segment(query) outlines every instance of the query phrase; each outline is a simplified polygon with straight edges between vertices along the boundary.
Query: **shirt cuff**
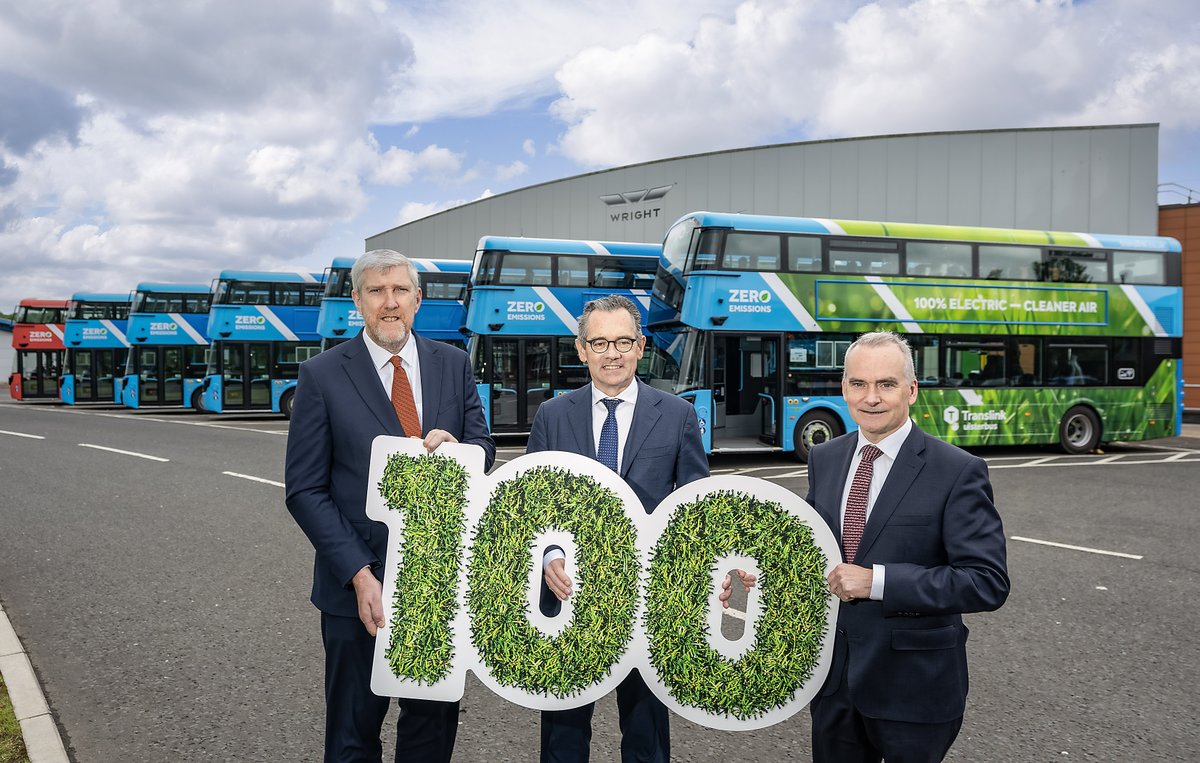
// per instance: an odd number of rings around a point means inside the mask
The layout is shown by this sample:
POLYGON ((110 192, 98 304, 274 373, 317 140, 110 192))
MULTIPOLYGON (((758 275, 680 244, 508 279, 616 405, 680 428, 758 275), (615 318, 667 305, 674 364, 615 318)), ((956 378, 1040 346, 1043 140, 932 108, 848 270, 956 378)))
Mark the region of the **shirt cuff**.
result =
POLYGON ((558 559, 565 559, 565 554, 562 549, 555 548, 547 551, 543 558, 543 569, 551 562, 558 559))
POLYGON ((878 601, 883 600, 884 595, 885 573, 885 566, 880 564, 872 564, 873 575, 871 589, 869 599, 878 601))

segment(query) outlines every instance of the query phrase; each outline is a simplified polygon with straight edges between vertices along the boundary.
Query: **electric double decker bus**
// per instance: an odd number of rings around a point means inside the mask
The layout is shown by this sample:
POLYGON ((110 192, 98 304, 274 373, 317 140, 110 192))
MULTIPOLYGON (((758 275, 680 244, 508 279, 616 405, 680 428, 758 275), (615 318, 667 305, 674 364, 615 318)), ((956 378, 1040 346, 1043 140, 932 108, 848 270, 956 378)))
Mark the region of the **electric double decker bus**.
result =
POLYGON ((324 284, 320 273, 223 271, 215 282, 206 330, 209 343, 207 373, 201 385, 193 394, 193 404, 209 412, 268 410, 290 417, 299 364, 320 352, 320 338, 317 332, 317 321, 324 284))
MULTIPOLYGON (((653 244, 485 236, 480 240, 473 265, 467 299, 466 327, 476 381, 492 433, 506 434, 528 433, 538 406, 547 399, 579 387, 589 380, 586 364, 579 360, 575 345, 577 318, 586 302, 612 293, 627 296, 637 304, 645 319, 660 247, 653 244)), ((670 356, 649 337, 638 375, 646 376, 645 368, 670 366, 670 356)))
POLYGON ((1182 416, 1181 340, 1182 328, 1181 248, 1170 238, 906 224, 696 212, 682 217, 667 232, 653 290, 651 329, 682 342, 679 373, 671 378, 675 392, 694 401, 708 452, 772 449, 790 451, 804 461, 811 446, 855 428, 839 391, 844 353, 857 334, 888 329, 908 336, 921 391, 911 415, 920 427, 958 445, 1058 444, 1067 453, 1084 453, 1109 440, 1145 440, 1178 434, 1182 416))
POLYGON ((64 341, 65 315, 70 304, 65 300, 23 299, 13 311, 12 346, 14 351, 12 373, 9 378, 10 397, 15 400, 44 399, 57 399, 65 349, 64 341))
POLYGON ((60 386, 60 400, 69 405, 85 402, 120 403, 116 381, 125 367, 128 351, 128 343, 126 333, 131 301, 129 294, 76 293, 71 299, 64 331, 66 350, 65 366, 60 386))
POLYGON ((193 407, 192 396, 201 385, 206 374, 206 353, 209 342, 205 334, 212 295, 208 284, 180 284, 140 283, 133 297, 127 335, 130 349, 124 375, 119 382, 121 402, 128 407, 162 406, 193 407))
MULTIPOLYGON (((422 302, 414 322, 414 330, 422 336, 465 348, 466 341, 462 332, 466 317, 464 300, 472 263, 467 260, 436 260, 411 258, 419 273, 422 302)), ((318 320, 318 332, 322 339, 322 348, 326 349, 356 336, 363 327, 363 320, 352 299, 351 269, 356 259, 351 257, 335 258, 325 274, 325 289, 318 320)))

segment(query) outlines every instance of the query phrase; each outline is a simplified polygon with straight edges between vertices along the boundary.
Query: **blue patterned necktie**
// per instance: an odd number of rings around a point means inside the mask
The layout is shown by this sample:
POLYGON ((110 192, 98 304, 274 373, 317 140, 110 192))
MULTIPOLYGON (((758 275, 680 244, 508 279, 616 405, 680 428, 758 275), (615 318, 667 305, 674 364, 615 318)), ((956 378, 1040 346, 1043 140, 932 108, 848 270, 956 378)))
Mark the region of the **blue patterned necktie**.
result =
POLYGON ((608 410, 607 416, 602 426, 597 455, 597 460, 614 471, 618 471, 618 433, 615 412, 617 406, 621 403, 620 399, 609 398, 602 400, 608 410))

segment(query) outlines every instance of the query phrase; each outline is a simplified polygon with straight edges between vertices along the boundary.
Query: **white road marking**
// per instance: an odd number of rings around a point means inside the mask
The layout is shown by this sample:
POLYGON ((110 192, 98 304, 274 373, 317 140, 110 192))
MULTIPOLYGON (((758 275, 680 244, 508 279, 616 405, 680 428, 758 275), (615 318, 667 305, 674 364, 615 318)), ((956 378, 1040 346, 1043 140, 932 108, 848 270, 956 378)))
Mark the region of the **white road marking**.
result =
POLYGON ((724 614, 733 618, 745 621, 747 617, 746 613, 742 611, 732 608, 724 608, 724 614))
POLYGON ((1024 542, 1096 554, 1112 556, 1137 560, 1141 560, 1145 556, 1105 550, 1030 538, 1019 536, 1010 536, 1011 540, 1024 542))
POLYGON ((277 481, 250 475, 243 474, 230 471, 225 471, 221 474, 266 484, 282 488, 286 485, 282 482, 277 481))
POLYGON ((151 455, 88 443, 79 443, 78 445, 82 447, 121 454, 159 462, 168 462, 169 459, 151 455))
POLYGON ((0 434, 3 434, 12 436, 25 438, 42 440, 47 439, 43 436, 28 434, 4 430, 0 430, 0 434))

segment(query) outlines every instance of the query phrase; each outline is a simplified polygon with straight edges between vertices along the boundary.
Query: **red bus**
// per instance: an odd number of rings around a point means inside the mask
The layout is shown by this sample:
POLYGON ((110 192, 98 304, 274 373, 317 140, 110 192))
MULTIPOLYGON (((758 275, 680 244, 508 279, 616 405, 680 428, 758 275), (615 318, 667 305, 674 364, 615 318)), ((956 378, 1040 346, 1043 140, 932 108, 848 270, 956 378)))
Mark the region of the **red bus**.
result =
POLYGON ((64 353, 64 325, 68 300, 24 299, 15 309, 13 317, 13 337, 12 344, 14 351, 13 371, 9 378, 10 394, 14 400, 41 399, 57 399, 59 395, 59 378, 62 373, 64 353))

